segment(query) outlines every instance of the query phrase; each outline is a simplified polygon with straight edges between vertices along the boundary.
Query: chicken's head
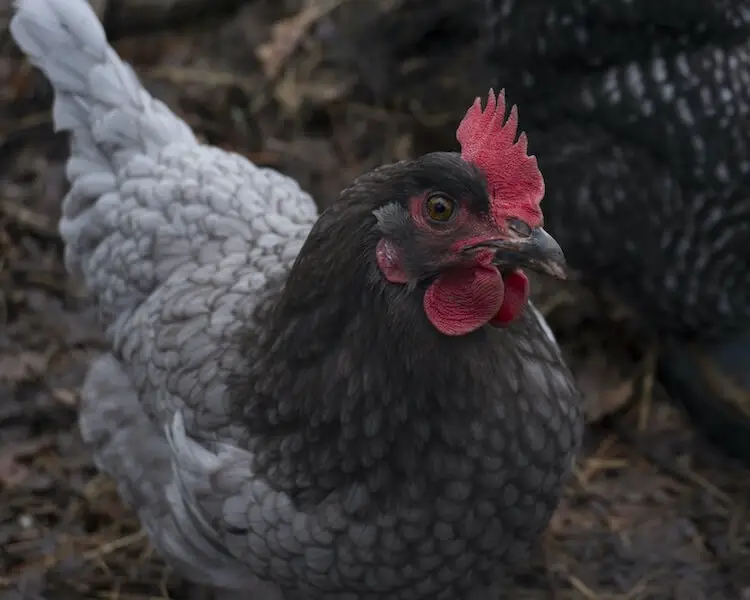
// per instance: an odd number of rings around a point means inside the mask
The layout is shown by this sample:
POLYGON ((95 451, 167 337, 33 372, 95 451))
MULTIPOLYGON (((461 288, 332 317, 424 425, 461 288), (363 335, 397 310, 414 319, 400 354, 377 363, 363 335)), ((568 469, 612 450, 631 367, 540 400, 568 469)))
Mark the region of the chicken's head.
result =
POLYGON ((523 269, 528 268, 564 278, 566 261, 558 244, 542 227, 543 221, 540 203, 544 193, 544 183, 535 158, 527 155, 527 141, 523 133, 517 138, 517 112, 514 106, 506 122, 503 93, 498 98, 490 91, 487 108, 483 111, 478 97, 456 131, 462 154, 432 153, 417 159, 401 177, 391 179, 392 200, 374 211, 381 236, 376 247, 377 264, 385 280, 391 284, 424 288, 423 306, 428 319, 437 330, 446 335, 465 335, 487 324, 503 327, 519 317, 528 300, 529 284, 523 269))

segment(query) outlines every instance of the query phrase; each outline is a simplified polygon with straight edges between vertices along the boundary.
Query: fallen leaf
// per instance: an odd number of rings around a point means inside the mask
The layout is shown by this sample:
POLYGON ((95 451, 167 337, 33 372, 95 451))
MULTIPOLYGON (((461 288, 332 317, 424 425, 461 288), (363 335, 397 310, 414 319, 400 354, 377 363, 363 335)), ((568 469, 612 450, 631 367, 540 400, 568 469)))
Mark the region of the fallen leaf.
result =
POLYGON ((292 17, 280 21, 272 26, 270 41, 256 48, 256 55, 266 76, 270 79, 275 79, 287 61, 299 46, 312 26, 324 16, 342 4, 344 0, 326 0, 314 2, 309 0, 304 9, 292 17))
POLYGON ((41 353, 30 351, 25 351, 12 354, 7 353, 0 355, 0 381, 4 381, 14 383, 36 378, 45 373, 48 362, 48 356, 41 353))
POLYGON ((29 468, 19 462, 19 459, 26 458, 41 450, 50 446, 54 441, 51 436, 45 436, 36 439, 18 443, 10 443, 0 448, 0 483, 6 487, 16 487, 25 481, 29 475, 29 468))
POLYGON ((59 402, 65 406, 72 407, 76 407, 78 398, 76 393, 71 390, 66 389, 62 388, 56 388, 51 391, 52 396, 55 400, 59 402))

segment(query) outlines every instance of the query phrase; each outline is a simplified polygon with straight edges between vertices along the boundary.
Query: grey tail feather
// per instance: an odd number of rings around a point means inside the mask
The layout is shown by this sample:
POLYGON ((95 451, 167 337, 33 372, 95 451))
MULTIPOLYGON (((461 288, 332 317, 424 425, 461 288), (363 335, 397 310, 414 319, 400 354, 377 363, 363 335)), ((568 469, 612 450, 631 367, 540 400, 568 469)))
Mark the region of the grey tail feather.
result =
MULTIPOLYGON (((102 220, 95 210, 99 199, 117 191, 117 176, 122 166, 139 154, 155 158, 164 146, 179 143, 193 146, 198 143, 189 126, 144 89, 131 67, 122 61, 108 43, 103 27, 86 0, 15 0, 15 13, 10 23, 11 35, 32 63, 40 69, 52 84, 55 97, 53 111, 55 130, 71 131, 71 155, 67 167, 67 175, 72 187, 63 202, 60 229, 65 245, 65 263, 71 274, 85 277, 84 264, 96 247, 111 231, 102 225, 102 220)), ((104 323, 112 318, 102 315, 104 323)))
POLYGON ((168 143, 196 141, 189 126, 145 90, 130 66, 123 62, 109 44, 102 26, 87 0, 15 0, 15 13, 9 26, 12 37, 34 65, 40 69, 50 81, 55 93, 53 112, 55 130, 73 131, 73 155, 77 147, 90 160, 95 149, 103 155, 98 158, 117 159, 120 152, 149 154, 168 143), (86 148, 93 143, 95 148, 86 148))

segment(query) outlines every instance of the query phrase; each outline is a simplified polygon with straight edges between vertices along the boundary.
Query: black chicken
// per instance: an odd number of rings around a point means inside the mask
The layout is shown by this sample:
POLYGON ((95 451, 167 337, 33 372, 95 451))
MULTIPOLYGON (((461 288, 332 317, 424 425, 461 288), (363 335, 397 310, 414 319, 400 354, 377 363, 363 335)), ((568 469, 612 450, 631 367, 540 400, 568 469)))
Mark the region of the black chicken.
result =
POLYGON ((521 103, 534 134, 531 146, 547 179, 548 191, 545 213, 549 230, 563 245, 570 263, 595 284, 608 287, 640 313, 648 327, 666 340, 661 373, 673 396, 685 400, 734 452, 750 456, 750 442, 742 429, 729 436, 727 428, 750 420, 750 154, 747 119, 750 109, 750 2, 743 1, 559 0, 543 2, 487 0, 484 31, 492 42, 488 62, 498 80, 509 88, 509 96, 521 103))

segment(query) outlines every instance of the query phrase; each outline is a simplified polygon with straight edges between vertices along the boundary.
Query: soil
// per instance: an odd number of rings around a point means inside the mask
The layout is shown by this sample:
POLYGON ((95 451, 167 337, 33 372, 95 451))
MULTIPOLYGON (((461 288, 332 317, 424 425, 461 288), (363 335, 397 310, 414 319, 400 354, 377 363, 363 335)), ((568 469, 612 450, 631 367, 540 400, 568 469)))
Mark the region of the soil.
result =
MULTIPOLYGON (((66 190, 64 166, 66 139, 51 132, 49 86, 19 55, 1 23, 0 32, 0 244, 0 598, 53 600, 183 598, 183 587, 154 554, 130 511, 122 506, 108 477, 98 474, 77 432, 76 415, 79 388, 88 364, 104 347, 80 288, 66 276, 56 226, 60 201, 66 190)), ((515 599, 584 600, 750 600, 750 469, 724 456, 704 439, 654 381, 654 345, 632 332, 631 317, 609 300, 595 297, 574 282, 563 286, 535 280, 537 302, 555 329, 585 394, 589 424, 585 451, 535 560, 519 574, 508 596, 515 599)), ((259 0, 229 14, 178 26, 162 23, 147 34, 120 33, 114 45, 141 75, 148 88, 188 121, 206 140, 293 175, 324 204, 354 176, 378 164, 410 156, 435 139, 444 139, 459 115, 452 114, 427 121, 420 108, 397 99, 376 97, 371 80, 363 87, 361 71, 335 43, 340 1, 277 4, 259 0)))

